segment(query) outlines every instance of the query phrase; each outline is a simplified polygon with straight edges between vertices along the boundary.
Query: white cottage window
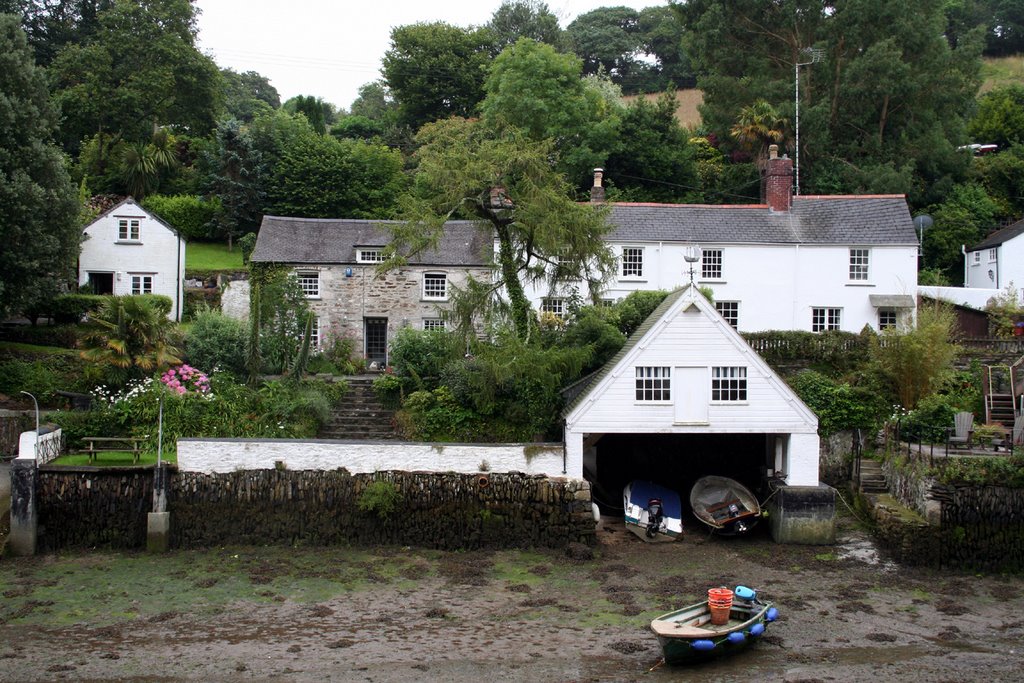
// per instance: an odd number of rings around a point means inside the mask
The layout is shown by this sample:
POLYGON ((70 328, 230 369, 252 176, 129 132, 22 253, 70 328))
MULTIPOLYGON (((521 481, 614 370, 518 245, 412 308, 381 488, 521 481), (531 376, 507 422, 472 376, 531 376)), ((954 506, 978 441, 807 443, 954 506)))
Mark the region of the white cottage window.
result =
POLYGON ((706 249, 702 252, 701 275, 701 279, 721 279, 723 275, 723 249, 706 249))
POLYGON ((547 297, 542 299, 540 307, 540 311, 543 313, 549 313, 559 318, 564 317, 566 310, 566 303, 564 298, 554 297, 547 297))
POLYGON ((153 274, 131 274, 131 295, 153 294, 153 274))
POLYGON ((446 322, 441 318, 423 318, 423 330, 428 331, 444 331, 446 328, 446 322))
POLYGON ((671 400, 671 367, 645 366, 636 367, 635 392, 636 400, 643 402, 663 402, 671 400))
POLYGON ((625 247, 622 249, 621 262, 621 272, 623 277, 643 277, 643 263, 644 249, 641 247, 625 247))
POLYGON ((997 260, 998 252, 998 248, 990 248, 988 251, 988 262, 996 262, 997 260))
POLYGON ((812 309, 812 332, 818 332, 830 330, 839 330, 841 325, 841 308, 834 308, 816 307, 812 309))
POLYGON ((357 263, 380 263, 385 260, 382 248, 359 248, 357 254, 357 263))
POLYGON ((715 304, 716 309, 719 313, 734 329, 738 329, 739 302, 733 301, 716 301, 715 304))
POLYGON ((869 267, 870 251, 865 248, 851 248, 849 251, 849 279, 856 281, 867 281, 869 278, 869 267))
POLYGON ((140 228, 141 224, 141 220, 137 218, 118 218, 118 241, 139 241, 141 237, 140 228))

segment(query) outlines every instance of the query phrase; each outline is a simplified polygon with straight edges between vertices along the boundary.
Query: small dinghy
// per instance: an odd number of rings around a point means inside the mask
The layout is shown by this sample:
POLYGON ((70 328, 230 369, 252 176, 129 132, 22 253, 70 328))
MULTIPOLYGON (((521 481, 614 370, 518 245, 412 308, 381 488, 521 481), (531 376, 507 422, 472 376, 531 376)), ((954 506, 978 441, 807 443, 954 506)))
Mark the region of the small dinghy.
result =
POLYGON ((759 600, 755 591, 744 586, 737 586, 734 592, 728 589, 709 589, 708 600, 662 615, 651 621, 651 628, 661 645, 665 662, 670 665, 696 662, 736 652, 755 642, 764 632, 767 625, 778 618, 778 611, 772 603, 759 600))
POLYGON ((683 534, 681 501, 677 492, 651 482, 636 480, 627 485, 623 490, 626 528, 647 542, 672 541, 681 539, 683 534))
POLYGON ((761 509, 756 497, 745 487, 735 480, 725 477, 712 475, 703 477, 696 482, 690 493, 690 502, 694 515, 702 522, 712 528, 713 531, 722 535, 735 535, 747 533, 756 525, 761 515, 761 509))

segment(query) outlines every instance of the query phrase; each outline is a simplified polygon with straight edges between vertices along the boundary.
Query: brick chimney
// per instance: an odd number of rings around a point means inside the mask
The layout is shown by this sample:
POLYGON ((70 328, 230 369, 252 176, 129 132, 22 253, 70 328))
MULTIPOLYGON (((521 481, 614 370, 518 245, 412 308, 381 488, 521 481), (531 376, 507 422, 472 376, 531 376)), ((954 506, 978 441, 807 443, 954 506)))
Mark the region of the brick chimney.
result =
POLYGON ((793 161, 786 156, 778 157, 778 145, 770 145, 769 150, 769 158, 766 171, 765 196, 766 202, 772 211, 787 212, 791 209, 793 188, 793 161))
POLYGON ((602 185, 603 173, 603 168, 594 168, 594 182, 590 192, 590 203, 603 203, 605 200, 605 189, 602 185))

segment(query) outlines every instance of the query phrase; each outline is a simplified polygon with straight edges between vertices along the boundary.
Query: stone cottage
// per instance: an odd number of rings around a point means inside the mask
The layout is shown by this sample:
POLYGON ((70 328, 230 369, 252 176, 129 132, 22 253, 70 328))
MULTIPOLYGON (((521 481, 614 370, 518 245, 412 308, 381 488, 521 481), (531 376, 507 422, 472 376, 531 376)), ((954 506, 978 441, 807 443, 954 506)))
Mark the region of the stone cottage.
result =
POLYGON ((339 335, 353 339, 368 362, 386 365, 390 340, 400 328, 444 329, 452 291, 465 286, 470 277, 487 282, 492 280, 492 238, 471 221, 449 221, 437 248, 410 258, 407 265, 384 273, 378 271, 391 236, 387 226, 392 222, 349 219, 318 219, 265 216, 251 258, 253 263, 276 263, 292 267, 315 315, 313 341, 317 347, 329 343, 331 337, 339 335))

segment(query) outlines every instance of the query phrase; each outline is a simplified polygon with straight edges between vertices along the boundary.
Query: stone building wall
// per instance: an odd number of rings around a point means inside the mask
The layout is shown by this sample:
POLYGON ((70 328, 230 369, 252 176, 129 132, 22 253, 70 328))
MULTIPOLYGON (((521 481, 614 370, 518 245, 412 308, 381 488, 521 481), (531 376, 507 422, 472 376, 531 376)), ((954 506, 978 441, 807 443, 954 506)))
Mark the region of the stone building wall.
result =
POLYGON ((308 269, 318 271, 320 275, 320 299, 310 299, 311 309, 320 317, 321 337, 341 336, 354 339, 357 351, 363 349, 364 318, 386 318, 389 342, 402 327, 424 329, 424 320, 440 318, 439 309, 448 309, 449 301, 428 300, 423 297, 423 278, 426 273, 445 273, 447 277, 447 290, 450 294, 452 287, 464 287, 470 274, 478 280, 490 281, 492 274, 489 268, 464 269, 419 267, 409 267, 378 275, 373 265, 334 265, 308 269))

